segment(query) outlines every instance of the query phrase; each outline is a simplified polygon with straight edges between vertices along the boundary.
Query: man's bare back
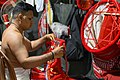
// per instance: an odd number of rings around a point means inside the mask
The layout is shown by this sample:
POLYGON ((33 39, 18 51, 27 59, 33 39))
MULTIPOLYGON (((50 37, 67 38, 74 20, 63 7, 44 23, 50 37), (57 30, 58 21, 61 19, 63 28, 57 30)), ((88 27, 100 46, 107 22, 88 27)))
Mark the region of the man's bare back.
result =
MULTIPOLYGON (((17 41, 18 38, 15 37, 20 36, 18 37, 24 40, 24 38, 22 34, 18 31, 17 30, 15 26, 13 25, 12 25, 8 27, 8 30, 7 28, 3 34, 2 41, 2 45, 3 43, 2 47, 3 47, 2 50, 5 54, 10 60, 12 63, 14 67, 21 67, 21 66, 17 59, 16 58, 14 53, 12 53, 11 48, 9 45, 9 43, 17 41), (13 40, 13 41, 12 42, 12 40, 13 40)), ((12 48, 14 49, 16 47, 13 46, 12 48)), ((26 48, 28 47, 26 46, 25 46, 26 48)), ((24 44, 24 43, 23 42, 23 44, 24 44)))

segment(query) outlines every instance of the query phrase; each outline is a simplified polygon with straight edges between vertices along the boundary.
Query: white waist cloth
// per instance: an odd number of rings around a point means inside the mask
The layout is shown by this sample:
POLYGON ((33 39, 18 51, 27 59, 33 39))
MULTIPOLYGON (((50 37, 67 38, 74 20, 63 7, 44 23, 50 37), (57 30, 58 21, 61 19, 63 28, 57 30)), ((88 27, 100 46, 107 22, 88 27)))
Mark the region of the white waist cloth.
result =
MULTIPOLYGON (((30 80, 30 69, 17 68, 14 68, 16 74, 17 80, 30 80)), ((5 69, 6 79, 7 80, 11 80, 9 78, 9 74, 8 69, 5 69)))

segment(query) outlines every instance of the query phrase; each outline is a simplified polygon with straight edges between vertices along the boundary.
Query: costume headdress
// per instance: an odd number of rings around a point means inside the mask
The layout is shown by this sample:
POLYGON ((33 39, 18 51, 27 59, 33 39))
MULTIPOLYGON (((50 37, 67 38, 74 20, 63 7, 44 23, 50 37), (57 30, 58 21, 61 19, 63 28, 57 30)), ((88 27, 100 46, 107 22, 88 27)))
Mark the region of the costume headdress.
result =
POLYGON ((104 59, 108 60, 115 57, 119 55, 120 51, 120 50, 117 44, 118 40, 120 36, 120 10, 118 2, 115 0, 102 0, 96 4, 92 7, 91 8, 86 15, 83 21, 81 28, 81 36, 82 42, 84 46, 88 51, 93 53, 96 56, 102 59, 104 59))

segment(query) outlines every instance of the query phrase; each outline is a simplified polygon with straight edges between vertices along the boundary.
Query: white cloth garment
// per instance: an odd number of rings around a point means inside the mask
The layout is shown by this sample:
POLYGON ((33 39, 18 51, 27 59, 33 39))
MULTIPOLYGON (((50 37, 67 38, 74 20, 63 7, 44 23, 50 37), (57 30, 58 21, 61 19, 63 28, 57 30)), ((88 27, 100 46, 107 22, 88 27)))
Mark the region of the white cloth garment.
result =
MULTIPOLYGON (((30 80, 30 69, 17 68, 14 68, 16 74, 17 80, 30 80)), ((11 80, 9 78, 9 74, 8 69, 5 69, 5 72, 6 80, 11 80)))
POLYGON ((35 0, 35 3, 37 12, 43 11, 44 5, 44 0, 35 0))
POLYGON ((39 12, 43 11, 44 7, 44 0, 26 0, 26 3, 31 4, 33 6, 37 5, 36 6, 36 11, 39 12))
POLYGON ((34 5, 34 0, 26 0, 26 3, 31 4, 33 7, 34 5))
POLYGON ((68 32, 69 28, 67 26, 62 24, 58 22, 54 22, 50 27, 53 32, 56 36, 58 38, 59 38, 64 35, 65 36, 69 36, 69 30, 68 32))

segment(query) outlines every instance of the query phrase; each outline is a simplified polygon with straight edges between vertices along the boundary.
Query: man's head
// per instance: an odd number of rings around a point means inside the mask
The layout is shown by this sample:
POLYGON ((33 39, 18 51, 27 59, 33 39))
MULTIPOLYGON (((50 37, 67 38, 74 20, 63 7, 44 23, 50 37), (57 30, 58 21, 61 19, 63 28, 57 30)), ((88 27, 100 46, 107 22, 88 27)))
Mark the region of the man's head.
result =
POLYGON ((13 14, 12 19, 15 20, 16 19, 19 23, 18 24, 22 26, 24 30, 25 30, 32 26, 33 20, 32 21, 35 11, 35 10, 33 6, 29 4, 22 1, 18 3, 17 3, 14 9, 13 8, 12 16, 13 14))
POLYGON ((29 4, 22 1, 18 3, 17 3, 14 9, 13 10, 12 15, 13 13, 13 18, 16 18, 16 15, 20 13, 24 13, 23 14, 29 11, 29 10, 33 11, 34 14, 35 12, 35 10, 33 6, 29 4))

